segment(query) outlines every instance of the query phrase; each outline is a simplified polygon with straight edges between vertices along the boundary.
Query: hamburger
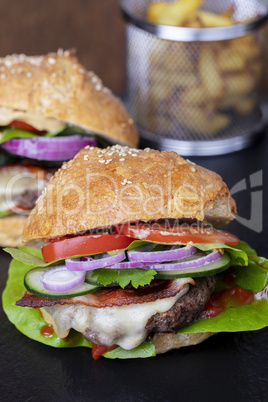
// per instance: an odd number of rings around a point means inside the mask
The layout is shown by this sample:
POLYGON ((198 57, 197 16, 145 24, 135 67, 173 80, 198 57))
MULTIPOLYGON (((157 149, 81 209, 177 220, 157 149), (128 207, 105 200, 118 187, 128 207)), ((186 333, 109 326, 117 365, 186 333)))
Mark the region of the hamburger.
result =
POLYGON ((60 51, 41 56, 11 55, 0 59, 0 217, 0 246, 15 246, 21 244, 21 235, 27 216, 33 207, 42 190, 62 162, 73 158, 80 149, 87 145, 97 145, 102 147, 117 143, 130 146, 137 146, 138 140, 137 132, 134 124, 121 101, 112 94, 110 90, 104 87, 100 79, 92 72, 87 71, 79 62, 74 51, 60 51))
POLYGON ((253 249, 234 235, 217 227, 230 221, 236 212, 236 206, 225 183, 219 175, 182 158, 174 152, 161 152, 150 149, 140 150, 117 145, 103 149, 87 146, 57 171, 43 192, 27 221, 23 237, 28 246, 18 249, 6 249, 13 257, 9 271, 9 278, 3 296, 3 307, 8 317, 20 331, 31 338, 55 347, 69 347, 80 346, 91 347, 94 360, 102 356, 110 358, 148 357, 184 346, 198 344, 216 332, 255 330, 267 325, 267 269, 268 261, 256 255, 253 249), (44 242, 41 251, 32 249, 29 245, 36 240, 44 242))

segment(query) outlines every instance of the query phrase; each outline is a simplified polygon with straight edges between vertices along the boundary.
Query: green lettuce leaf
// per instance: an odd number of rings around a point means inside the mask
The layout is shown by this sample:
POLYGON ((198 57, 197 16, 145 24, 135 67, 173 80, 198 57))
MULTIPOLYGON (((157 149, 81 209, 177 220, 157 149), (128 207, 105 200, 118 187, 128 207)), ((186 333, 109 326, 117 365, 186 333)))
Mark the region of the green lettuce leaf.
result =
MULTIPOLYGON (((21 138, 19 139, 28 138, 36 138, 40 137, 40 134, 35 133, 25 130, 14 128, 9 128, 4 130, 2 135, 0 138, 0 144, 1 144, 12 139, 21 138)), ((54 132, 50 132, 45 134, 42 134, 42 137, 53 137, 63 132, 67 129, 67 126, 64 126, 58 130, 54 132)))
MULTIPOLYGON (((233 267, 235 284, 240 287, 256 294, 263 291, 262 295, 251 303, 246 305, 239 305, 235 303, 228 305, 226 311, 213 318, 202 319, 178 331, 178 333, 189 333, 212 332, 233 332, 257 330, 268 326, 268 260, 263 257, 259 257, 253 254, 254 250, 243 242, 241 245, 242 248, 250 253, 247 267, 237 266, 233 267)), ((221 288, 221 279, 218 283, 218 288, 221 288)), ((222 282, 222 287, 223 289, 227 286, 222 282)))
POLYGON ((1 144, 12 139, 19 138, 29 138, 38 137, 38 135, 24 130, 18 129, 13 129, 11 128, 4 131, 0 139, 0 144, 1 144))
POLYGON ((154 342, 144 342, 137 347, 131 350, 126 350, 120 347, 117 348, 105 353, 104 357, 112 359, 118 358, 122 359, 137 358, 143 358, 152 357, 156 355, 155 351, 155 347, 153 343, 154 342))
MULTIPOLYGON (((3 131, 1 136, 0 139, 0 144, 1 144, 9 140, 17 138, 36 138, 40 137, 40 134, 25 130, 14 128, 8 128, 3 131)), ((94 136, 93 134, 79 127, 75 126, 70 126, 64 125, 66 126, 63 126, 59 129, 55 131, 46 133, 47 134, 42 134, 42 137, 46 137, 65 136, 78 134, 85 135, 94 136)))
POLYGON ((22 246, 24 247, 14 248, 4 248, 4 252, 5 251, 11 255, 14 259, 24 264, 31 266, 31 268, 36 267, 43 267, 49 265, 49 263, 45 263, 41 255, 35 255, 30 247, 26 247, 22 246))
POLYGON ((0 218, 1 218, 11 215, 11 213, 7 211, 0 211, 0 218))

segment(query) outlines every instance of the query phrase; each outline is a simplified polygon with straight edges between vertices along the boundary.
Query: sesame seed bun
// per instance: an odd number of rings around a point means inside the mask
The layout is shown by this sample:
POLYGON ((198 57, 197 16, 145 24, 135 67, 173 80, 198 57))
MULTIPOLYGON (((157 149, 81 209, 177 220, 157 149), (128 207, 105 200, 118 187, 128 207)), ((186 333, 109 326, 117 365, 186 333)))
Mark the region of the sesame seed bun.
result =
POLYGON ((147 221, 161 219, 178 219, 182 218, 213 221, 219 223, 226 223, 233 218, 232 213, 236 211, 235 203, 230 196, 227 186, 219 175, 184 159, 174 152, 161 152, 150 149, 140 150, 117 145, 106 149, 86 147, 77 154, 74 159, 64 164, 56 173, 43 192, 36 206, 28 219, 24 233, 24 241, 52 238, 69 234, 75 234, 89 230, 134 221, 147 221))
POLYGON ((78 126, 98 134, 113 143, 118 143, 135 147, 138 143, 138 135, 133 121, 120 100, 113 95, 110 90, 106 88, 95 74, 86 70, 79 62, 73 51, 64 51, 60 50, 56 53, 50 53, 44 56, 11 55, 0 59, 0 107, 18 111, 25 111, 39 116, 58 119, 63 122, 78 126))
POLYGON ((0 243, 1 247, 17 247, 22 245, 22 235, 25 224, 27 217, 20 215, 12 215, 10 216, 4 217, 0 219, 0 243))
POLYGON ((156 333, 153 338, 153 340, 155 347, 156 354, 162 354, 174 349, 178 349, 182 347, 191 346, 196 345, 201 343, 216 333, 206 332, 203 333, 178 333, 180 334, 172 333, 156 333))

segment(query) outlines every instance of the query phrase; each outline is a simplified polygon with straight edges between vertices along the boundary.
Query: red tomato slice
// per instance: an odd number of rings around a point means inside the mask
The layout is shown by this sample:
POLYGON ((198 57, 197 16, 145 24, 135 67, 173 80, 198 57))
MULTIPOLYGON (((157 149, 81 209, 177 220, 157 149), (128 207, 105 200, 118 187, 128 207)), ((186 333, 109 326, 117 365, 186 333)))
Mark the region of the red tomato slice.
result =
POLYGON ((192 243, 226 243, 234 245, 238 244, 239 240, 238 237, 226 231, 219 230, 214 228, 203 228, 187 225, 180 225, 168 226, 163 223, 154 222, 156 223, 139 223, 119 225, 114 228, 115 232, 121 235, 128 236, 132 238, 170 244, 194 242, 192 243))
POLYGON ((7 126, 13 127, 19 129, 41 134, 45 133, 45 131, 41 131, 26 123, 22 121, 14 120, 7 126))
POLYGON ((51 243, 42 247, 42 252, 45 262, 53 262, 53 261, 70 257, 77 255, 86 255, 99 253, 123 249, 127 247, 134 240, 129 237, 123 235, 103 233, 103 234, 90 235, 78 236, 74 237, 51 243))

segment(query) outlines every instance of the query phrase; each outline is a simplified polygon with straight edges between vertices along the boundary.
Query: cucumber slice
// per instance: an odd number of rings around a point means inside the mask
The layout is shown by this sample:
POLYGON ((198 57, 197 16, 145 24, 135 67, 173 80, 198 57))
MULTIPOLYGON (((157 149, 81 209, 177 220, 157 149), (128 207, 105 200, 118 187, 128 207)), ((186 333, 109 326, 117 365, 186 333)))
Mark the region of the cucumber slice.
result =
POLYGON ((26 273, 24 280, 24 285, 28 291, 36 295, 36 296, 48 298, 53 299, 58 299, 69 298, 73 297, 87 294, 93 292, 99 288, 100 286, 89 284, 85 282, 76 288, 64 293, 57 293, 50 291, 45 288, 40 280, 40 276, 46 271, 52 267, 46 268, 40 267, 38 268, 34 268, 26 273))
MULTIPOLYGON (((88 271, 86 272, 85 281, 86 283, 100 287, 105 287, 105 285, 98 283, 96 280, 92 279, 92 275, 94 271, 88 271)), ((116 282, 113 282, 106 286, 109 287, 114 286, 118 286, 120 285, 116 282)))
POLYGON ((213 262, 199 267, 182 269, 178 270, 168 271, 157 271, 157 278, 168 279, 172 279, 184 277, 200 277, 209 275, 213 275, 217 273, 221 272, 229 268, 231 261, 231 257, 226 253, 218 260, 213 262))

